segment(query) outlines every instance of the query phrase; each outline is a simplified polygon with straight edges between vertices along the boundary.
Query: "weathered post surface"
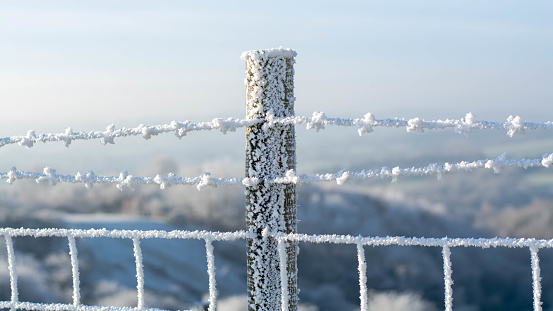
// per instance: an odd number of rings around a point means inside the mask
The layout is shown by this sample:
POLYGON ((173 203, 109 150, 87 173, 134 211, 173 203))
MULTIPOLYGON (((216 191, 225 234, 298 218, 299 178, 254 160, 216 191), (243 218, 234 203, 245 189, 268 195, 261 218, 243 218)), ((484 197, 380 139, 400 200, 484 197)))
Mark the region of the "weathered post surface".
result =
POLYGON ((274 184, 269 180, 279 177, 284 177, 290 170, 295 173, 296 162, 294 125, 269 124, 270 117, 286 117, 294 115, 293 77, 296 52, 290 49, 278 49, 250 51, 242 53, 242 58, 246 63, 246 119, 261 119, 266 121, 247 128, 246 133, 246 178, 255 181, 246 184, 246 219, 248 232, 255 233, 256 237, 247 240, 248 280, 248 296, 249 310, 297 310, 297 243, 286 243, 287 288, 284 297, 281 290, 281 276, 277 240, 266 233, 296 233, 296 184, 274 184))

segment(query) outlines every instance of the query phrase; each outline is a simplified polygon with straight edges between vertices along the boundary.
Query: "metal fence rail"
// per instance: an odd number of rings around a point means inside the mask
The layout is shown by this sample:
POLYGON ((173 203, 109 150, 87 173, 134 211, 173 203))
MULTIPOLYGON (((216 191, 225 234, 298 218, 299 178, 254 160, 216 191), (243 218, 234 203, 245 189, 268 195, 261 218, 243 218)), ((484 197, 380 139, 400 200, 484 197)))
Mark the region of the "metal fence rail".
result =
MULTIPOLYGON (((148 282, 144 277, 140 241, 146 239, 193 239, 204 240, 206 245, 206 265, 209 278, 209 309, 215 310, 217 302, 217 291, 214 249, 211 241, 226 241, 243 240, 256 236, 245 231, 229 232, 187 231, 180 230, 170 231, 152 230, 154 231, 92 229, 88 230, 70 229, 27 229, 1 228, 0 233, 5 237, 11 290, 11 301, 0 301, 0 308, 31 310, 115 310, 119 311, 136 310, 160 310, 146 307, 144 296, 144 284, 148 282), (133 240, 133 248, 128 251, 133 252, 136 260, 137 302, 136 307, 89 306, 80 303, 80 289, 78 251, 76 241, 81 238, 105 238, 128 239, 133 240), (56 303, 45 304, 19 301, 18 293, 16 257, 12 237, 63 237, 68 239, 73 285, 73 304, 56 303)), ((265 231, 264 238, 272 237, 278 241, 279 251, 278 263, 283 266, 286 261, 286 244, 292 242, 346 244, 357 246, 357 251, 360 293, 360 307, 362 311, 368 310, 368 293, 366 272, 367 262, 363 247, 376 246, 418 246, 442 248, 443 261, 445 310, 452 311, 453 291, 453 268, 451 263, 452 249, 461 247, 488 248, 506 247, 511 248, 527 248, 530 252, 529 261, 532 271, 534 310, 541 310, 541 281, 538 251, 543 248, 553 248, 553 240, 490 238, 417 238, 395 237, 370 237, 343 235, 316 235, 273 233, 265 231)), ((288 310, 288 282, 286 273, 281 273, 286 269, 281 269, 280 279, 281 301, 281 310, 288 310)))

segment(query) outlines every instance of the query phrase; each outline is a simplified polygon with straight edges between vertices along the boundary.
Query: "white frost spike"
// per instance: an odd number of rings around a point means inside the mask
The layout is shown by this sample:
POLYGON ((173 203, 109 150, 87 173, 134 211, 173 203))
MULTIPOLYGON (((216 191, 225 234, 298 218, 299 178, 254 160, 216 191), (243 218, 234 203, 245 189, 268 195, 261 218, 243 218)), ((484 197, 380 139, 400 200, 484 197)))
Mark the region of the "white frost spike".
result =
POLYGON ((154 179, 154 182, 160 185, 160 189, 165 190, 168 188, 175 182, 176 178, 176 174, 174 173, 169 173, 167 177, 168 178, 163 178, 162 176, 158 174, 154 179))
POLYGON ((210 176, 211 176, 211 173, 207 172, 203 172, 200 177, 201 181, 196 186, 198 190, 202 190, 205 187, 209 186, 216 187, 216 183, 213 183, 210 176))
POLYGON ((460 123, 456 125, 455 132, 458 133, 463 134, 468 137, 470 133, 475 121, 475 115, 474 115, 470 112, 466 114, 465 118, 462 118, 460 123))
POLYGON ((365 114, 363 119, 362 120, 363 124, 359 127, 358 132, 361 137, 364 133, 372 133, 373 131, 372 125, 376 125, 376 121, 374 116, 370 113, 366 113, 368 114, 365 114))
POLYGON ((45 167, 43 171, 43 174, 46 176, 41 176, 36 179, 37 184, 38 183, 45 182, 47 181, 51 187, 57 184, 58 178, 56 178, 56 170, 49 167, 45 167))
POLYGON ((65 147, 69 147, 70 143, 71 145, 72 138, 71 138, 73 134, 72 131, 71 127, 68 127, 65 132, 65 133, 60 135, 60 139, 64 141, 64 143, 65 147))
POLYGON ((505 162, 508 161, 508 157, 507 153, 504 153, 500 155, 500 156, 493 160, 488 160, 485 165, 485 168, 492 169, 493 169, 494 173, 501 173, 503 167, 505 162))
POLYGON ((26 146, 24 147, 31 148, 34 144, 34 142, 33 142, 36 136, 36 135, 34 130, 29 130, 26 136, 21 138, 20 142, 19 140, 19 145, 22 146, 26 146))
POLYGON ((87 189, 92 189, 93 187, 93 185, 96 180, 96 176, 93 171, 88 171, 85 175, 81 175, 80 171, 76 174, 75 179, 77 181, 82 181, 87 189))
POLYGON ((343 171, 338 173, 339 177, 336 178, 336 181, 338 185, 343 185, 349 178, 349 172, 347 171, 343 171))
POLYGON ((171 128, 175 131, 175 134, 179 139, 186 135, 186 132, 183 128, 182 130, 183 124, 181 124, 181 123, 174 120, 170 123, 171 128))
POLYGON ((444 246, 442 250, 443 260, 444 277, 445 299, 445 311, 452 311, 453 293, 452 286, 454 283, 452 279, 452 269, 450 256, 451 256, 450 248, 448 246, 444 246))
POLYGON ((225 134, 226 134, 228 128, 225 123, 224 123, 222 118, 214 118, 212 121, 213 127, 215 128, 219 128, 222 133, 225 134))
POLYGON ((507 134, 511 137, 512 137, 517 133, 524 134, 526 129, 525 128, 519 116, 513 117, 512 115, 508 117, 507 121, 509 124, 508 129, 509 127, 509 129, 507 134))
POLYGON ((317 111, 312 114, 311 121, 307 122, 306 127, 308 129, 314 129, 318 132, 319 130, 323 130, 325 129, 325 125, 326 117, 324 112, 317 111))
POLYGON ((125 170, 123 171, 121 171, 121 172, 118 179, 119 182, 120 183, 115 186, 120 190, 123 191, 124 186, 126 186, 132 190, 134 191, 134 188, 132 184, 132 175, 129 175, 127 171, 125 170))
POLYGON ((539 258, 538 254, 539 248, 535 245, 530 246, 531 258, 532 275, 533 283, 533 293, 534 311, 541 311, 542 309, 541 304, 542 306, 541 297, 541 278, 540 273, 539 258))
POLYGON ((17 174, 17 170, 16 167, 12 167, 10 171, 7 174, 7 183, 12 184, 16 179, 17 174))
POLYGON ((300 180, 293 169, 291 169, 287 171, 284 177, 276 178, 274 181, 274 183, 283 184, 297 184, 300 180))
POLYGON ((421 133, 425 132, 424 131, 424 125, 422 121, 421 121, 419 117, 411 119, 408 121, 408 125, 406 128, 407 132, 410 132, 415 131, 421 133))
POLYGON ((291 169, 286 172, 286 177, 289 183, 297 184, 299 180, 299 179, 296 175, 294 170, 291 169))
POLYGON ((144 139, 148 140, 150 139, 153 134, 154 136, 158 134, 155 128, 146 126, 147 125, 141 124, 140 124, 138 128, 140 132, 141 132, 144 139))
POLYGON ((242 183, 244 186, 251 187, 256 186, 260 183, 260 179, 255 177, 252 177, 248 178, 244 178, 242 179, 242 183))
POLYGON ((542 165, 547 168, 553 165, 553 153, 548 155, 547 154, 543 156, 543 158, 541 162, 542 165))
POLYGON ((106 131, 102 133, 103 135, 100 140, 102 144, 106 145, 107 144, 114 144, 114 139, 115 125, 113 124, 111 124, 107 126, 106 131))
POLYGON ((402 169, 396 166, 392 170, 392 179, 391 183, 395 184, 396 183, 398 182, 400 176, 403 174, 402 169))
POLYGON ((216 118, 212 120, 212 123, 211 128, 215 129, 218 128, 224 135, 228 132, 235 132, 236 130, 240 125, 240 120, 236 120, 232 118, 227 118, 229 119, 224 120, 221 118, 216 118))

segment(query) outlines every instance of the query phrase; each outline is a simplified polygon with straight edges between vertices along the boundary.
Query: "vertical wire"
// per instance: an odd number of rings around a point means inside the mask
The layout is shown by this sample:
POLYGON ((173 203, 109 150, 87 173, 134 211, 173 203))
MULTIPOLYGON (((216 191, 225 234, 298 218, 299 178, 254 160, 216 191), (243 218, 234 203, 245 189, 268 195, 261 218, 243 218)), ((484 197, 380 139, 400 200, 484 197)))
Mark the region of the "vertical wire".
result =
POLYGON ((144 278, 143 263, 142 254, 140 246, 140 241, 138 237, 133 237, 133 247, 136 264, 137 289, 137 309, 144 309, 145 305, 144 296, 144 278))
POLYGON ((359 262, 358 270, 359 274, 360 296, 360 304, 361 311, 368 311, 368 297, 367 280, 366 271, 367 265, 366 267, 365 252, 362 244, 358 242, 357 246, 358 264, 359 262))
POLYGON ((445 300, 444 298, 445 307, 445 311, 452 311, 453 295, 452 284, 453 286, 452 273, 452 267, 450 257, 451 254, 449 246, 443 246, 442 252, 443 258, 444 282, 445 300))
POLYGON ((217 294, 215 274, 214 250, 211 239, 206 238, 205 241, 206 249, 207 265, 207 269, 209 280, 209 311, 215 311, 217 302, 217 294))
POLYGON ((284 239, 279 239, 278 242, 279 264, 280 268, 281 302, 281 311, 289 311, 289 308, 288 274, 287 267, 287 255, 286 248, 287 244, 284 239))
POLYGON ((541 278, 540 273, 539 258, 538 254, 539 248, 534 245, 530 246, 531 258, 532 277, 533 281, 533 299, 534 311, 541 311, 542 309, 541 304, 542 306, 541 297, 541 278))
POLYGON ((17 282, 18 284, 17 278, 18 279, 16 266, 15 253, 12 238, 7 232, 4 235, 6 242, 7 253, 8 259, 8 267, 10 275, 11 295, 11 310, 14 311, 16 310, 16 305, 18 302, 18 287, 17 282))
POLYGON ((78 253, 75 238, 71 235, 67 235, 69 247, 71 263, 72 267, 73 289, 73 305, 76 309, 80 304, 80 279, 79 270, 78 253))

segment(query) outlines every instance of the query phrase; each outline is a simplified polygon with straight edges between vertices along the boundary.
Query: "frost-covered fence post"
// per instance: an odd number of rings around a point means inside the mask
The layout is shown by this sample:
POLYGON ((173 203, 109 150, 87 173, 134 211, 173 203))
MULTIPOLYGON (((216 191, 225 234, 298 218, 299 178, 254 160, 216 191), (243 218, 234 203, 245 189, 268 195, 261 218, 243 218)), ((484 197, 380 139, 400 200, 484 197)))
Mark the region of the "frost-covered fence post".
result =
POLYGON ((296 184, 279 184, 271 183, 271 179, 278 177, 294 176, 296 167, 294 126, 270 122, 274 118, 294 116, 293 75, 296 52, 290 49, 278 49, 250 51, 242 54, 242 58, 246 63, 246 119, 261 119, 265 122, 246 128, 246 219, 248 232, 256 234, 256 238, 247 239, 248 281, 248 294, 249 310, 297 310, 297 242, 286 242, 287 291, 281 291, 281 279, 278 248, 278 241, 271 235, 277 233, 296 233, 296 184), (288 306, 281 306, 281 301, 288 301, 288 306), (282 297, 282 292, 288 293, 288 297, 282 297))

